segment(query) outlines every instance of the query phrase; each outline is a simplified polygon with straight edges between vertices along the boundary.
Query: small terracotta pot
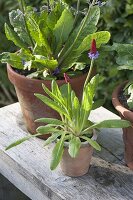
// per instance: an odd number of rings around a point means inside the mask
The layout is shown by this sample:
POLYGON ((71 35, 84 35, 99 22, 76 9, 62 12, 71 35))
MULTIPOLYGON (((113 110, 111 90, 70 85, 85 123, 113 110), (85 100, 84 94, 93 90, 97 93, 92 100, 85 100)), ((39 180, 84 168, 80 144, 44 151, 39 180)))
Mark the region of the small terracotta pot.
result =
MULTIPOLYGON (((128 167, 133 170, 133 128, 131 127, 127 128, 123 128, 123 139, 125 147, 124 154, 125 161, 128 167)), ((127 120, 131 122, 133 126, 133 112, 124 107, 119 101, 118 96, 120 92, 121 88, 123 88, 127 82, 124 82, 124 83, 118 86, 114 91, 112 95, 112 102, 115 108, 119 113, 121 118, 127 120)))
MULTIPOLYGON (((85 175, 88 171, 90 166, 91 158, 92 158, 93 148, 92 146, 87 143, 89 142, 83 142, 79 151, 79 153, 77 157, 75 158, 73 158, 69 155, 68 150, 68 143, 65 143, 63 156, 60 164, 61 166, 61 168, 64 174, 71 177, 77 177, 85 175)), ((97 134, 94 132, 92 139, 95 140, 97 139, 97 134)))
MULTIPOLYGON (((26 77, 17 73, 13 70, 9 64, 7 66, 7 70, 9 79, 15 87, 15 88, 17 95, 21 108, 24 118, 25 123, 27 128, 30 133, 35 134, 38 126, 43 125, 40 123, 35 123, 34 121, 39 118, 45 117, 54 118, 59 118, 59 117, 58 113, 47 106, 43 103, 36 97, 35 98, 34 93, 46 94, 42 88, 42 83, 44 83, 50 90, 51 86, 51 81, 47 81, 32 79, 26 77)), ((86 74, 71 79, 71 84, 72 88, 75 92, 78 97, 81 97, 84 83, 86 76, 86 74)), ((66 82, 63 80, 58 80, 57 83, 60 86, 64 84, 66 82)), ((40 137, 45 139, 49 136, 47 135, 40 137)))
POLYGON ((90 165, 92 155, 93 151, 93 149, 89 144, 85 144, 87 145, 81 147, 78 155, 76 158, 71 158, 68 152, 68 147, 65 147, 64 150, 63 156, 60 166, 61 164, 61 168, 64 174, 68 176, 75 177, 81 176, 87 173, 90 165))

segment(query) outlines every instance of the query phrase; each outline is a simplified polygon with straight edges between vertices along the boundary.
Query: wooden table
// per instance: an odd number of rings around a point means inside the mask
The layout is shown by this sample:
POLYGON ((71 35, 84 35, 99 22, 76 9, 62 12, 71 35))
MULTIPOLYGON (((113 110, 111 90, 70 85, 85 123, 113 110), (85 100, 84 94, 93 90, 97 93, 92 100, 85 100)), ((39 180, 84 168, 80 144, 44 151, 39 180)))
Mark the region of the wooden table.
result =
MULTIPOLYGON (((133 172, 128 169, 124 164, 123 157, 122 129, 107 129, 101 130, 98 140, 103 147, 100 153, 95 152, 93 157, 91 166, 88 174, 78 178, 73 178, 63 175, 59 167, 54 171, 50 171, 49 167, 52 145, 43 149, 43 140, 36 138, 32 139, 8 151, 5 151, 5 147, 15 140, 27 135, 22 118, 19 104, 17 103, 0 109, 0 173, 2 174, 19 189, 30 198, 34 200, 106 200, 133 200, 133 172)), ((100 121, 103 119, 113 119, 119 117, 102 107, 92 112, 90 117, 95 121, 100 121)))

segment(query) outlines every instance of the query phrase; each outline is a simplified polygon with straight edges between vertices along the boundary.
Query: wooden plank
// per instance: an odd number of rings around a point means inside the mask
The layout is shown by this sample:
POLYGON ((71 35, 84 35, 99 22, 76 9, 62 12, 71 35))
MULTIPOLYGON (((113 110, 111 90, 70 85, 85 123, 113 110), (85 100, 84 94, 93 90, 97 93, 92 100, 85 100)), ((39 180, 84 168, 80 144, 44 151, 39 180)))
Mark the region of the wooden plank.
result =
MULTIPOLYGON (((91 167, 88 174, 82 177, 74 178, 68 177, 62 174, 60 167, 54 171, 50 171, 49 166, 51 152, 53 145, 43 148, 43 141, 37 138, 32 139, 22 144, 17 147, 5 152, 4 150, 7 145, 13 141, 27 135, 27 132, 24 127, 21 117, 19 103, 0 109, 0 120, 1 124, 0 129, 0 172, 30 198, 34 200, 48 199, 55 200, 67 200, 71 199, 84 200, 102 200, 106 199, 111 200, 128 200, 133 199, 133 172, 126 167, 118 164, 111 164, 104 160, 99 158, 93 157, 91 167)), ((103 108, 99 111, 102 112, 103 108)))
MULTIPOLYGON (((96 155, 101 158, 105 159, 105 160, 110 162, 117 163, 125 164, 124 161, 124 146, 122 136, 122 129, 117 129, 111 128, 113 129, 101 129, 98 137, 98 141, 102 146, 103 147, 101 152, 95 152, 95 156, 96 155)), ((92 112, 90 116, 90 120, 94 121, 95 122, 99 122, 103 120, 112 119, 120 119, 120 117, 113 113, 102 107, 100 107, 92 112)))

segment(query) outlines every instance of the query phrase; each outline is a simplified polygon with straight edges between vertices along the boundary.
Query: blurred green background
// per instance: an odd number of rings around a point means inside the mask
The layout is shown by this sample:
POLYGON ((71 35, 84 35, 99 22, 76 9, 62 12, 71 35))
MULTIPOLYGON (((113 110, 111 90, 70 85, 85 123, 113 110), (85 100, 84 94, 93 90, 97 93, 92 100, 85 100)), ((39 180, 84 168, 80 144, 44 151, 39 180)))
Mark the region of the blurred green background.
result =
MULTIPOLYGON (((110 0, 106 2, 105 6, 101 7, 101 18, 98 25, 98 30, 107 30, 111 32, 111 37, 110 44, 113 44, 113 42, 122 43, 132 43, 133 39, 133 0, 122 0, 124 1, 116 0, 110 0)), ((125 80, 131 78, 132 80, 133 75, 132 71, 124 70, 118 72, 116 61, 117 54, 114 52, 106 53, 102 59, 98 59, 98 63, 96 63, 97 70, 103 77, 103 81, 99 88, 97 98, 104 98, 105 102, 104 106, 109 110, 114 111, 111 102, 111 98, 112 92, 115 86, 119 83, 125 80)), ((14 45, 6 39, 4 32, 4 23, 8 21, 8 12, 13 9, 17 8, 18 6, 17 0, 0 0, 0 53, 4 51, 14 51, 16 50, 14 45)), ((6 72, 6 66, 1 64, 0 65, 0 107, 13 103, 17 100, 13 86, 10 83, 7 77, 6 72)), ((46 0, 26 0, 27 3, 36 7, 44 4, 46 0)), ((85 2, 88 2, 83 0, 82 8, 86 6, 85 2)), ((72 1, 66 0, 70 2, 72 1)))

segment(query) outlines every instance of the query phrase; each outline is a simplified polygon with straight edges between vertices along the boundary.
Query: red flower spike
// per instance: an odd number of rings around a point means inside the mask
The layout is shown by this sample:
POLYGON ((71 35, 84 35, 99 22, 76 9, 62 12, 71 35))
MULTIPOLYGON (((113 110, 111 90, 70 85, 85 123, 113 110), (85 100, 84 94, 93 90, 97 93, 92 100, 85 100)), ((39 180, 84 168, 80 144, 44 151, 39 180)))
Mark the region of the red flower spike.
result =
POLYGON ((99 55, 99 52, 97 51, 96 44, 96 40, 94 39, 92 39, 90 51, 88 54, 88 57, 91 59, 97 59, 99 55))
POLYGON ((94 54, 96 54, 97 51, 96 46, 96 40, 94 38, 91 43, 91 47, 90 52, 94 54))
POLYGON ((65 72, 64 74, 64 78, 66 83, 70 83, 70 78, 65 72))

